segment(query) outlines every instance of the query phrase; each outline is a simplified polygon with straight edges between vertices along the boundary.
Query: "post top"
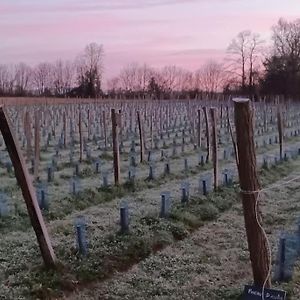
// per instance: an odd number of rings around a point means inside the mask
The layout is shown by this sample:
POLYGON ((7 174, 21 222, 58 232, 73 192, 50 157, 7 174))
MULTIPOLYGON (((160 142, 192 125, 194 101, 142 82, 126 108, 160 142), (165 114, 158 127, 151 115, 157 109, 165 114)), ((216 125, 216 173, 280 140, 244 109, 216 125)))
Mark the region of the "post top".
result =
POLYGON ((243 97, 238 97, 236 98, 231 99, 235 102, 240 103, 250 102, 249 101, 251 100, 249 98, 243 97))

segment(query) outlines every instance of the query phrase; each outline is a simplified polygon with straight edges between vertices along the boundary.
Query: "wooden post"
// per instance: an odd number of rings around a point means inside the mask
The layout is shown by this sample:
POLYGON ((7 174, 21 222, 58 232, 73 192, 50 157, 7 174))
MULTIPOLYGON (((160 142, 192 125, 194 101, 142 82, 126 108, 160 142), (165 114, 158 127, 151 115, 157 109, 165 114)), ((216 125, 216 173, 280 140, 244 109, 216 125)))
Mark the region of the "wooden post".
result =
POLYGON ((64 142, 64 148, 66 148, 67 142, 67 125, 66 112, 64 112, 63 115, 63 127, 64 135, 64 139, 63 144, 64 142))
POLYGON ((25 116, 24 125, 24 129, 26 138, 27 148, 26 150, 27 160, 30 160, 32 152, 31 143, 31 135, 32 137, 31 128, 31 121, 30 116, 28 111, 26 111, 25 116))
POLYGON ((103 110, 102 114, 103 122, 104 138, 104 147, 106 151, 107 148, 107 133, 106 118, 105 111, 103 110))
POLYGON ((143 129, 140 118, 140 113, 141 112, 137 111, 137 118, 139 131, 140 139, 140 162, 142 163, 144 160, 144 142, 143 129))
POLYGON ((82 121, 81 106, 79 106, 79 124, 78 122, 79 130, 79 135, 80 151, 80 160, 79 158, 80 163, 82 162, 83 152, 82 137, 82 121))
POLYGON ((202 110, 198 109, 198 115, 197 113, 198 117, 197 132, 197 143, 199 150, 201 147, 201 111, 202 110))
POLYGON ((212 129, 212 156, 213 160, 214 176, 214 190, 216 191, 218 187, 218 177, 219 173, 218 158, 217 139, 217 123, 216 119, 217 117, 217 113, 216 108, 210 108, 211 121, 212 129))
POLYGON ((52 112, 51 115, 52 122, 52 126, 53 136, 56 137, 56 130, 55 117, 55 113, 52 112))
POLYGON ((90 122, 91 124, 90 119, 90 109, 88 109, 87 112, 87 126, 88 126, 87 130, 88 136, 88 140, 90 140, 90 122))
POLYGON ((39 113, 37 110, 35 113, 35 126, 34 130, 35 134, 35 146, 34 151, 35 149, 34 155, 34 178, 36 179, 38 178, 38 174, 40 158, 40 122, 39 113))
POLYGON ((221 104, 220 111, 220 122, 222 128, 223 118, 223 104, 221 104))
POLYGON ((163 129, 163 113, 161 103, 160 105, 160 135, 162 133, 163 129))
POLYGON ((150 135, 151 147, 151 151, 153 148, 153 116, 151 113, 150 118, 150 135))
POLYGON ((119 128, 120 126, 119 135, 119 142, 123 143, 122 142, 123 138, 123 132, 122 128, 123 130, 122 121, 122 111, 123 110, 119 109, 119 116, 118 114, 119 118, 119 128))
POLYGON ((266 104, 264 104, 263 115, 264 130, 264 132, 267 132, 267 109, 266 104))
POLYGON ((119 117, 117 113, 116 114, 115 109, 111 109, 112 127, 113 148, 113 157, 114 171, 114 175, 115 185, 119 185, 120 183, 120 162, 119 143, 118 139, 119 137, 119 117))
POLYGON ((235 121, 239 162, 238 167, 243 206, 246 231, 254 280, 254 284, 259 287, 262 287, 266 281, 265 287, 270 287, 270 278, 267 278, 270 264, 266 238, 260 226, 262 220, 257 201, 258 201, 258 191, 260 190, 260 186, 257 174, 256 163, 256 157, 254 140, 253 119, 253 112, 250 107, 249 99, 242 99, 238 98, 233 100, 235 109, 235 121))
POLYGON ((278 103, 277 117, 277 121, 279 137, 280 154, 280 160, 284 159, 283 158, 283 129, 282 114, 281 109, 278 103))
POLYGON ((37 201, 33 186, 29 176, 28 171, 18 144, 16 139, 11 128, 10 122, 2 106, 0 106, 0 130, 1 132, 13 165, 14 167, 16 178, 21 188, 23 196, 25 200, 30 219, 38 241, 40 249, 45 265, 50 268, 55 266, 55 256, 48 233, 37 201))
POLYGON ((239 160, 238 155, 236 142, 234 137, 231 124, 230 119, 229 111, 229 107, 228 106, 226 107, 227 113, 227 126, 229 130, 233 146, 235 157, 236 163, 238 168, 239 160))
POLYGON ((206 164, 207 162, 208 164, 210 157, 210 142, 209 125, 207 109, 206 107, 203 107, 204 114, 205 118, 206 130, 207 148, 206 164))

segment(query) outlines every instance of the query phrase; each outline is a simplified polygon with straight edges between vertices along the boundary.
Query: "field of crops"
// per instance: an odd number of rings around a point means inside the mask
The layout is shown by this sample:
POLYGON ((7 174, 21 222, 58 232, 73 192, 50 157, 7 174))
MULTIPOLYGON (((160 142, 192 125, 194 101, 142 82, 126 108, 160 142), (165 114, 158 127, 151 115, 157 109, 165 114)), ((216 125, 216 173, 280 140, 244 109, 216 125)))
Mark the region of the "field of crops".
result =
MULTIPOLYGON (((1 99, 24 157, 34 186, 38 203, 44 217, 57 260, 57 270, 45 270, 40 252, 21 191, 15 177, 13 165, 2 136, 0 136, 0 266, 0 299, 134 299, 238 299, 245 284, 251 284, 251 269, 240 199, 234 147, 235 134, 233 102, 228 101, 180 100, 148 101, 65 100, 26 99, 12 101, 1 99), (214 153, 214 128, 216 132, 217 149, 214 153), (216 117, 216 128, 212 119, 213 111, 216 117), (115 166, 116 156, 119 163, 115 166)), ((300 172, 300 105, 290 102, 281 105, 269 103, 252 103, 255 123, 254 133, 259 177, 263 187, 281 183, 298 176, 300 172), (282 118, 283 147, 280 153, 279 114, 282 118)), ((300 210, 299 197, 299 181, 293 180, 290 184, 267 192, 262 203, 263 219, 273 252, 273 271, 276 270, 276 257, 280 232, 284 230, 296 230, 300 210)), ((289 283, 277 285, 287 290, 291 300, 299 293, 300 266, 295 265, 293 278, 289 283)))

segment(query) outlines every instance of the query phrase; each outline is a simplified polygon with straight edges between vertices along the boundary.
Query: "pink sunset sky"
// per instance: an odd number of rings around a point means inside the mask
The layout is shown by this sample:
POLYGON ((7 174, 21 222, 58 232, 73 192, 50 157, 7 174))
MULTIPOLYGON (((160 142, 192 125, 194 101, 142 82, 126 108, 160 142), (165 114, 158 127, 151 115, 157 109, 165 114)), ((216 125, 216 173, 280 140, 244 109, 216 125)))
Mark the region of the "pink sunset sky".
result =
POLYGON ((105 77, 108 78, 117 74, 122 67, 132 62, 146 63, 155 67, 173 64, 192 70, 199 68, 204 62, 210 59, 222 60, 228 45, 238 32, 247 29, 260 33, 263 38, 268 41, 271 33, 271 26, 277 22, 280 17, 292 20, 300 17, 300 0, 294 0, 118 0, 14 0, 1 0, 0 7, 0 63, 11 63, 23 61, 31 65, 44 61, 54 61, 59 58, 66 59, 73 59, 81 52, 87 43, 94 42, 104 45, 105 55, 105 77))

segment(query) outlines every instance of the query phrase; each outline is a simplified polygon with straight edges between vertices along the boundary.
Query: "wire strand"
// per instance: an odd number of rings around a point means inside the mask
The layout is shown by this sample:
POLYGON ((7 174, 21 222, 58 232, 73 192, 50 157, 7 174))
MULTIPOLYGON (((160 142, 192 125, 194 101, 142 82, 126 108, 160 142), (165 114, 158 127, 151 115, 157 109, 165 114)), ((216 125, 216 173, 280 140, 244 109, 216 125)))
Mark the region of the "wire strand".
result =
POLYGON ((243 190, 239 191, 243 194, 247 194, 250 195, 257 194, 255 206, 255 215, 256 221, 266 241, 269 260, 268 272, 262 287, 262 300, 265 300, 264 291, 265 293, 265 287, 269 279, 271 274, 272 264, 272 253, 271 248, 268 237, 264 228, 259 220, 258 211, 258 205, 261 200, 261 195, 267 191, 282 187, 292 182, 294 182, 300 179, 300 175, 295 177, 287 181, 285 181, 281 184, 274 184, 267 188, 261 189, 262 190, 250 191, 245 191, 243 190))

